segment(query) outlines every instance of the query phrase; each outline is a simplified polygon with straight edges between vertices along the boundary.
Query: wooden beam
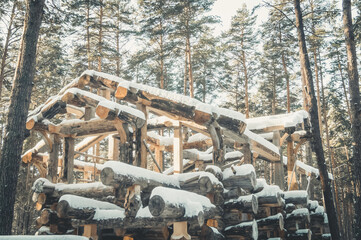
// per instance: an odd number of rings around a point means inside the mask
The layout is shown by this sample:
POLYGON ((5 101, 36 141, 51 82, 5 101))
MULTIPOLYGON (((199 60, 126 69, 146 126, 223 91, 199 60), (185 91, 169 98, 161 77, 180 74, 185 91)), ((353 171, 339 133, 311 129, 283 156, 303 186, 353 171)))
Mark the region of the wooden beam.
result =
POLYGON ((171 237, 171 240, 181 239, 184 240, 191 240, 191 236, 188 234, 187 227, 187 222, 174 222, 173 225, 173 233, 171 237))
POLYGON ((96 240, 98 239, 97 230, 97 225, 95 224, 86 224, 88 225, 84 225, 84 229, 83 236, 96 240))
MULTIPOLYGON (((156 161, 160 167, 162 173, 164 170, 163 154, 163 153, 160 149, 159 145, 158 147, 157 145, 155 148, 155 157, 156 161)), ((158 170, 157 168, 156 171, 158 170)))
POLYGON ((108 158, 114 160, 119 160, 119 148, 120 140, 116 138, 112 135, 109 136, 108 147, 108 158))
POLYGON ((173 159, 174 169, 174 173, 182 173, 183 171, 183 149, 182 130, 182 126, 179 122, 179 126, 176 128, 174 128, 173 150, 173 159))
POLYGON ((253 164, 252 155, 251 149, 250 148, 250 144, 244 144, 242 150, 244 158, 244 164, 253 164))
POLYGON ((225 151, 223 141, 222 132, 221 134, 221 129, 217 122, 213 121, 215 122, 213 122, 207 126, 207 129, 210 134, 212 140, 213 146, 213 164, 218 165, 220 165, 224 163, 225 157, 224 159, 225 151))
POLYGON ((291 138, 288 138, 287 141, 287 156, 288 160, 287 162, 288 182, 288 186, 290 186, 289 190, 297 190, 298 188, 297 184, 296 175, 297 174, 293 173, 295 166, 295 154, 293 146, 294 143, 291 138))

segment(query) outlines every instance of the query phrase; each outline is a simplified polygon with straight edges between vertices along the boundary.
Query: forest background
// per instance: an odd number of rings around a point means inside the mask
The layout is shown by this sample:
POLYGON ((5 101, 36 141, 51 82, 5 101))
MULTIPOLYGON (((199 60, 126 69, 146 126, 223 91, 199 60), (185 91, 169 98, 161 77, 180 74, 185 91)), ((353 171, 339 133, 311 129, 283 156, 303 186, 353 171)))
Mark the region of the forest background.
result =
MULTIPOLYGON (((39 37, 36 71, 30 109, 34 108, 59 91, 64 86, 88 68, 119 76, 125 79, 192 96, 206 103, 212 103, 244 113, 248 117, 253 117, 278 114, 302 109, 304 101, 298 53, 297 31, 295 25, 295 15, 292 1, 273 0, 261 2, 253 9, 244 4, 234 5, 235 12, 230 25, 226 24, 220 29, 220 18, 214 15, 217 0, 184 1, 148 0, 133 1, 121 0, 73 0, 57 1, 47 1, 39 37), (185 2, 189 4, 188 11, 183 11, 185 2)), ((328 0, 306 0, 301 2, 307 44, 314 78, 320 117, 321 133, 329 169, 334 175, 336 188, 340 198, 343 232, 351 234, 351 223, 353 194, 349 161, 352 140, 350 122, 351 116, 347 70, 347 57, 343 30, 340 1, 328 0), (331 157, 335 160, 332 167, 331 157)), ((3 142, 6 117, 13 78, 16 65, 25 12, 25 2, 21 0, 4 1, 0 6, 1 31, 0 38, 0 149, 3 142)), ((29 196, 19 196, 17 201, 29 204, 17 204, 14 233, 31 233, 32 215, 24 214, 32 209, 29 196)), ((360 49, 361 39, 361 1, 354 1, 353 12, 355 28, 356 46, 360 49)), ((19 174, 28 181, 20 181, 18 192, 30 191, 31 175, 24 165, 19 174)), ((36 143, 40 136, 32 135, 25 140, 24 152, 36 143)), ((304 159, 305 151, 301 151, 300 160, 304 159)))

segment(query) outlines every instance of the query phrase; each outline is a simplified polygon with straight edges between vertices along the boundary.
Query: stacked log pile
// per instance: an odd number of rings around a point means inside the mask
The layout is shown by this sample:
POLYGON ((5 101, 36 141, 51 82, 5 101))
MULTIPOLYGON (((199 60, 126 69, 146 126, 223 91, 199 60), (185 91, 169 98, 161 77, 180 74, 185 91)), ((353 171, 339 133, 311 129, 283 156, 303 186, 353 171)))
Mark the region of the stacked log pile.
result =
POLYGON ((238 166, 232 166, 221 171, 219 167, 213 166, 207 166, 205 172, 195 172, 172 175, 166 175, 130 165, 121 162, 109 161, 104 164, 101 174, 102 182, 78 184, 54 184, 43 178, 38 179, 33 186, 34 193, 33 198, 37 209, 42 212, 36 222, 39 229, 39 234, 72 234, 76 233, 87 237, 100 238, 107 236, 129 237, 135 239, 212 239, 312 239, 327 239, 326 222, 324 210, 317 202, 308 200, 308 194, 304 191, 282 192, 278 186, 268 185, 264 179, 256 179, 254 167, 249 164, 238 166))

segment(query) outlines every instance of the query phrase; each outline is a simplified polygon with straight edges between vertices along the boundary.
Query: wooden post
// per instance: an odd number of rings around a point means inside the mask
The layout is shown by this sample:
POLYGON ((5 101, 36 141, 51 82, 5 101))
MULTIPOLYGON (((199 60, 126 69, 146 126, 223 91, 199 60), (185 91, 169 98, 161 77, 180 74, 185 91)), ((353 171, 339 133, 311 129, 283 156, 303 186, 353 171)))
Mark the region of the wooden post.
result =
MULTIPOLYGON (((280 161, 278 162, 274 162, 274 176, 275 184, 279 186, 282 191, 284 188, 284 178, 283 161, 283 157, 281 153, 280 155, 280 161)), ((272 141, 274 145, 278 147, 280 150, 280 132, 278 131, 274 131, 273 133, 273 137, 272 141)))
POLYGON ((213 164, 217 165, 221 165, 224 161, 225 150, 224 147, 222 134, 221 129, 217 122, 213 121, 215 122, 213 122, 207 126, 207 129, 210 134, 212 140, 213 150, 213 164))
MULTIPOLYGON (((163 153, 160 149, 160 146, 155 146, 155 157, 156 161, 160 167, 163 172, 164 170, 163 157, 163 153)), ((159 172, 158 168, 154 167, 156 168, 154 168, 156 172, 159 172)))
POLYGON ((115 161, 119 160, 119 146, 120 140, 111 135, 109 136, 108 147, 108 158, 111 159, 115 160, 115 161))
POLYGON ((95 240, 99 239, 98 238, 97 231, 97 225, 95 224, 86 224, 88 225, 84 225, 84 229, 83 236, 94 239, 95 240))
POLYGON ((288 182, 288 186, 290 186, 289 190, 298 190, 296 178, 296 173, 293 173, 295 165, 295 156, 293 146, 294 143, 290 135, 287 139, 287 156, 288 160, 287 162, 288 182))
POLYGON ((174 127, 173 149, 174 167, 174 172, 175 174, 184 172, 183 171, 183 148, 182 131, 182 127, 180 122, 179 125, 174 127))
MULTIPOLYGON (((145 168, 147 168, 147 152, 146 148, 143 143, 144 142, 142 141, 147 139, 147 120, 143 126, 140 130, 140 139, 137 139, 137 141, 141 141, 140 142, 138 146, 140 147, 140 151, 138 150, 136 151, 139 151, 138 162, 140 162, 140 167, 145 168)), ((147 119, 147 114, 146 107, 145 105, 137 103, 136 105, 137 109, 143 112, 145 116, 145 119, 147 119)))
POLYGON ((74 138, 69 137, 65 137, 64 140, 64 152, 63 171, 63 180, 70 184, 73 183, 74 178, 73 176, 74 156, 74 138))
POLYGON ((52 139, 53 143, 52 145, 52 149, 49 155, 48 170, 48 175, 51 181, 51 182, 56 183, 57 181, 58 163, 59 155, 60 143, 61 143, 59 135, 55 134, 52 134, 52 139))
POLYGON ((182 240, 191 240, 191 236, 188 234, 187 229, 187 222, 174 222, 173 225, 173 229, 174 231, 171 237, 171 240, 179 239, 182 240))
POLYGON ((244 159, 244 163, 247 164, 252 164, 253 160, 252 159, 252 154, 250 149, 250 145, 251 144, 248 143, 244 144, 242 149, 243 151, 244 159))
POLYGON ((93 118, 95 117, 95 108, 90 106, 86 106, 85 109, 84 117, 84 121, 88 121, 93 118))

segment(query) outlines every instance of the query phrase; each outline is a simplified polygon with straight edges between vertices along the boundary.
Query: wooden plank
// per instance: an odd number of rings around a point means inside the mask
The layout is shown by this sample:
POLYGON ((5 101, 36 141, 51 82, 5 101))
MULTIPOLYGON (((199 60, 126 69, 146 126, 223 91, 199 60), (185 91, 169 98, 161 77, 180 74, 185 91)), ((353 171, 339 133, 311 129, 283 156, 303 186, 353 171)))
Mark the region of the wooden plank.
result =
POLYGON ((246 143, 248 144, 244 144, 242 150, 242 151, 244 158, 244 163, 247 164, 253 164, 252 161, 253 163, 252 158, 252 153, 250 148, 250 144, 246 143))
MULTIPOLYGON (((163 153, 158 145, 157 147, 156 145, 155 150, 155 157, 156 161, 160 167, 162 173, 164 170, 163 154, 163 153)), ((156 168, 157 173, 158 172, 158 168, 156 168)))
POLYGON ((84 225, 84 229, 83 236, 94 239, 95 240, 99 239, 98 238, 97 231, 97 225, 95 224, 86 224, 88 225, 84 225))
POLYGON ((296 177, 296 173, 293 173, 295 166, 295 157, 293 145, 294 143, 291 138, 288 138, 287 141, 287 156, 288 160, 287 162, 288 182, 288 186, 290 186, 289 190, 296 190, 298 189, 296 177))
MULTIPOLYGON (((282 157, 283 158, 282 154, 280 154, 280 161, 278 161, 274 162, 275 178, 275 184, 279 186, 282 191, 284 188, 284 176, 283 161, 282 157)), ((275 131, 273 134, 273 138, 272 140, 273 144, 279 148, 280 148, 280 133, 279 131, 275 131)))
POLYGON ((112 135, 109 136, 108 147, 108 158, 114 160, 119 160, 119 148, 120 140, 116 138, 112 135))
MULTIPOLYGON (((140 166, 144 168, 147 168, 147 152, 146 148, 142 142, 146 141, 147 137, 147 127, 146 120, 144 124, 140 129, 140 138, 139 140, 141 141, 140 152, 140 166)), ((137 104, 137 109, 143 112, 145 116, 145 119, 147 119, 147 113, 146 106, 142 104, 137 104)))

